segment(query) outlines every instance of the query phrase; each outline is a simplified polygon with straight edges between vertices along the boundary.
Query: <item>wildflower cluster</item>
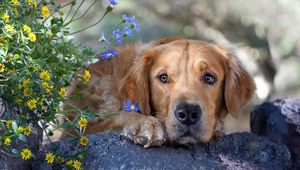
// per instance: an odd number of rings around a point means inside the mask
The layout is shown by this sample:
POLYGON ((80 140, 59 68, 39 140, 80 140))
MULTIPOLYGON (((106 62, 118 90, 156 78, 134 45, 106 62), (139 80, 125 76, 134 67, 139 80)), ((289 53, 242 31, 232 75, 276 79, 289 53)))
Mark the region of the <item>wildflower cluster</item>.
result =
MULTIPOLYGON (((34 159, 35 155, 28 146, 27 138, 31 133, 32 127, 41 125, 46 135, 51 135, 51 130, 47 129, 48 125, 53 125, 56 120, 58 115, 66 118, 66 122, 62 127, 74 128, 77 133, 76 140, 78 144, 75 154, 66 156, 57 151, 50 152, 45 155, 45 160, 50 164, 60 165, 67 168, 82 169, 81 161, 84 155, 86 147, 89 141, 85 134, 85 130, 89 120, 97 115, 87 110, 78 110, 78 108, 72 108, 72 111, 76 110, 79 114, 74 115, 72 120, 67 119, 66 113, 69 112, 60 110, 59 104, 67 99, 66 95, 67 87, 73 79, 80 77, 82 83, 88 83, 91 78, 91 72, 85 67, 96 58, 103 60, 111 60, 119 54, 112 48, 114 45, 122 43, 126 37, 131 37, 135 31, 139 31, 139 25, 133 16, 123 15, 117 27, 111 32, 101 32, 100 37, 100 48, 95 50, 80 44, 75 43, 69 39, 69 35, 83 31, 91 27, 89 26, 73 33, 69 32, 70 24, 77 20, 82 19, 87 12, 80 16, 77 15, 78 10, 72 14, 70 12, 65 17, 63 9, 69 6, 71 11, 77 2, 75 1, 67 2, 67 4, 58 4, 59 1, 49 0, 44 1, 28 0, 4 0, 0 2, 0 97, 9 103, 12 108, 19 108, 19 117, 9 112, 0 117, 0 150, 5 153, 12 154, 26 160, 34 159), (16 149, 16 143, 23 148, 19 150, 16 149), (19 145, 20 141, 23 145, 19 145)), ((103 16, 99 21, 116 7, 118 3, 114 0, 108 0, 107 8, 103 10, 103 16)), ((132 108, 130 105, 130 109, 135 110, 139 108, 132 108)), ((77 93, 75 96, 69 96, 76 98, 77 93)))

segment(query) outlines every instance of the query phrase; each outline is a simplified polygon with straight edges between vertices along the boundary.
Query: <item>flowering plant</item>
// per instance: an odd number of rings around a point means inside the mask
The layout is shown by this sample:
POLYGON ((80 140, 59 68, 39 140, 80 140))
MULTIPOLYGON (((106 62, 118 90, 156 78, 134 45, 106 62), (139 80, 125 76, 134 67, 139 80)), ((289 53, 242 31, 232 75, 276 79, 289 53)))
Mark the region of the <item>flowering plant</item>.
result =
MULTIPOLYGON (((83 82, 88 82, 90 78, 90 73, 86 68, 98 55, 100 59, 109 60, 113 59, 118 53, 111 48, 115 43, 120 44, 124 37, 132 36, 134 31, 139 30, 139 26, 134 17, 123 15, 119 25, 113 30, 109 40, 108 33, 102 32, 99 40, 101 44, 101 48, 97 49, 92 49, 83 45, 74 43, 68 36, 85 30, 101 22, 104 17, 113 10, 117 3, 115 0, 109 0, 108 5, 102 16, 96 23, 74 32, 69 31, 70 24, 83 18, 88 11, 98 0, 95 0, 84 13, 79 17, 77 13, 84 0, 78 6, 76 11, 71 15, 71 11, 76 4, 76 0, 72 0, 65 4, 59 4, 53 0, 41 0, 37 2, 34 0, 5 0, 0 2, 0 97, 9 103, 12 108, 19 108, 18 116, 13 115, 12 112, 6 111, 0 118, 0 150, 8 154, 27 160, 34 158, 34 156, 27 144, 27 137, 31 132, 33 126, 41 125, 45 135, 48 136, 53 132, 46 127, 56 121, 58 115, 65 116, 66 112, 59 110, 59 104, 65 100, 66 86, 76 77, 80 77, 83 82), (13 144, 24 143, 24 147, 20 150, 15 149, 13 144), (78 75, 78 70, 86 69, 83 75, 78 75), (64 15, 64 10, 69 7, 68 15, 64 15)), ((78 145, 82 146, 82 150, 78 149, 77 153, 65 160, 62 155, 55 153, 47 153, 44 159, 50 164, 62 164, 67 167, 80 169, 82 157, 78 152, 84 151, 84 147, 88 144, 88 138, 84 136, 84 131, 85 127, 88 123, 88 118, 96 115, 89 112, 81 111, 77 118, 67 124, 76 127, 79 135, 77 138, 78 145)))

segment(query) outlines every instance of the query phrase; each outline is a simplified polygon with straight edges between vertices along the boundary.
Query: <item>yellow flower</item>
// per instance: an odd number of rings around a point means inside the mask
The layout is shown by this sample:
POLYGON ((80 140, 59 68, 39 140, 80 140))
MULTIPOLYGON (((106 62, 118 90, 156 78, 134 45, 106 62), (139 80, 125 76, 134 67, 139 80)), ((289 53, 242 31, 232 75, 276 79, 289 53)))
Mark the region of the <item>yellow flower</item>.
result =
POLYGON ((47 153, 45 159, 49 164, 52 164, 54 161, 55 156, 51 153, 47 153))
POLYGON ((44 5, 41 9, 41 12, 44 17, 48 17, 50 14, 50 13, 49 9, 45 6, 44 5))
POLYGON ((11 145, 11 138, 7 137, 4 139, 4 144, 8 146, 11 145))
POLYGON ((65 94, 66 92, 66 89, 63 87, 61 87, 59 93, 59 94, 62 98, 65 94))
POLYGON ((25 128, 24 128, 22 133, 26 136, 28 136, 30 133, 31 132, 31 128, 28 126, 25 128))
POLYGON ((48 71, 47 70, 45 71, 46 70, 42 71, 39 75, 39 78, 42 80, 50 80, 50 75, 48 71))
POLYGON ((28 34, 32 33, 31 32, 31 29, 28 25, 24 24, 23 27, 23 31, 27 33, 28 34))
POLYGON ((73 160, 68 160, 66 163, 66 165, 71 166, 73 164, 73 160))
POLYGON ((80 138, 80 144, 84 146, 86 146, 88 144, 89 140, 87 137, 83 136, 80 138))
POLYGON ((17 130, 19 133, 23 133, 24 129, 22 126, 19 126, 17 130))
POLYGON ((78 160, 74 160, 76 161, 73 161, 73 166, 76 170, 80 170, 81 168, 81 164, 78 160))
POLYGON ((82 117, 81 116, 80 120, 78 120, 77 124, 81 127, 83 127, 87 126, 88 120, 86 118, 82 117))
POLYGON ((5 68, 5 65, 4 64, 0 63, 0 73, 4 72, 5 68))
POLYGON ((53 88, 53 86, 48 84, 47 82, 42 82, 41 86, 46 90, 46 93, 51 94, 51 92, 53 88))
POLYGON ((39 69, 39 67, 38 66, 34 66, 34 71, 38 71, 39 69))
POLYGON ((15 5, 16 5, 20 2, 17 0, 11 0, 11 2, 15 5))
POLYGON ((17 100, 16 98, 16 103, 19 105, 21 105, 23 101, 22 99, 18 98, 17 100))
POLYGON ((23 87, 26 88, 27 88, 31 80, 30 78, 25 78, 27 79, 24 79, 23 83, 23 87))
POLYGON ((12 123, 17 121, 13 120, 7 120, 6 123, 6 127, 9 128, 11 124, 12 123))
POLYGON ((24 89, 23 93, 25 97, 28 97, 32 95, 32 92, 28 92, 28 87, 24 87, 24 89))
POLYGON ((9 32, 14 33, 15 31, 15 30, 14 26, 7 24, 6 26, 5 24, 5 29, 9 32))
POLYGON ((57 157, 59 158, 57 158, 59 163, 61 164, 64 163, 64 159, 60 156, 57 157))
POLYGON ((42 82, 41 85, 43 88, 47 89, 49 86, 50 85, 46 82, 42 82))
POLYGON ((8 72, 9 74, 13 74, 16 75, 17 73, 17 71, 15 70, 9 70, 8 72))
POLYGON ((10 18, 8 14, 7 13, 3 13, 2 15, 2 19, 7 23, 9 22, 9 18, 10 18))
POLYGON ((36 107, 37 100, 36 99, 32 99, 27 102, 27 106, 31 109, 37 108, 36 107))
POLYGON ((36 35, 34 33, 30 32, 28 36, 30 41, 33 42, 37 41, 36 40, 36 35))
POLYGON ((85 70, 83 78, 85 82, 88 82, 90 78, 91 77, 90 72, 89 70, 85 70))
POLYGON ((22 159, 27 160, 31 158, 32 154, 32 152, 27 148, 26 148, 22 150, 21 155, 22 159))

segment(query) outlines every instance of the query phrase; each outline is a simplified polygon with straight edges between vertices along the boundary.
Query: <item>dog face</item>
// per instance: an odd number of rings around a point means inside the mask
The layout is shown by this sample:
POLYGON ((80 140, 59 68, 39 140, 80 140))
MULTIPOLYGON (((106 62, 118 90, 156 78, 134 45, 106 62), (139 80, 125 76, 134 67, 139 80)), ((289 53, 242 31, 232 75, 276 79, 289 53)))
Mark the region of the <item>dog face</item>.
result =
POLYGON ((223 118, 225 114, 229 112, 236 117, 239 109, 243 107, 251 97, 255 88, 253 80, 250 76, 242 67, 235 57, 225 49, 218 46, 198 41, 190 40, 178 40, 151 48, 151 49, 142 53, 141 57, 137 58, 134 65, 129 74, 125 79, 124 86, 122 86, 126 99, 137 100, 141 108, 142 113, 151 114, 158 118, 164 125, 168 140, 183 144, 209 141, 213 135, 218 121, 223 118))

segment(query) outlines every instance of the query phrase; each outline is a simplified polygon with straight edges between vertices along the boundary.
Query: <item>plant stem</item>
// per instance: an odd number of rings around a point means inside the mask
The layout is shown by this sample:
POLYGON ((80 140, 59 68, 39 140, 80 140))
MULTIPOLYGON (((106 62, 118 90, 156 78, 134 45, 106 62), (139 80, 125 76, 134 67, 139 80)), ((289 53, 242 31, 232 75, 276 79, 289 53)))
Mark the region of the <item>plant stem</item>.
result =
POLYGON ((109 11, 106 11, 102 17, 95 23, 89 26, 77 31, 67 34, 67 35, 71 35, 81 32, 90 28, 98 24, 102 21, 109 11))
POLYGON ((78 20, 84 17, 90 9, 97 1, 98 0, 95 0, 87 9, 84 13, 84 14, 77 18, 73 20, 73 22, 78 20))

